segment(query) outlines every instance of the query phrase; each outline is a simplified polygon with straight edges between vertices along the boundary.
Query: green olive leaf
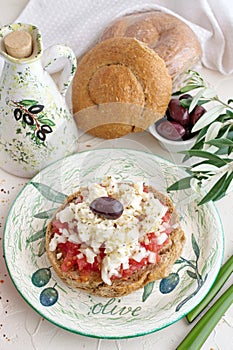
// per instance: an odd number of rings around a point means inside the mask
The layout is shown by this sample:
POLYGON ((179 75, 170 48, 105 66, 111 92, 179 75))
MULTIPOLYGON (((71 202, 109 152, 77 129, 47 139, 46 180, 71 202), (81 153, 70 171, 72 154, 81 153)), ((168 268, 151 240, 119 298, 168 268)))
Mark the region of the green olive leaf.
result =
POLYGON ((50 209, 46 211, 40 212, 35 214, 34 217, 40 219, 48 219, 52 217, 54 213, 58 208, 53 208, 51 209, 50 209))
POLYGON ((182 107, 186 108, 190 108, 189 107, 192 101, 192 99, 190 98, 186 99, 181 99, 180 102, 182 106, 182 107))
POLYGON ((47 199, 54 202, 58 203, 62 203, 66 200, 67 196, 67 195, 64 194, 55 190, 48 186, 44 184, 35 182, 31 182, 32 185, 47 199))
POLYGON ((193 177, 191 176, 189 176, 179 180, 167 188, 168 193, 169 191, 173 191, 177 190, 186 189, 190 188, 190 182, 193 177))
POLYGON ((143 295, 142 297, 142 301, 145 302, 151 294, 153 290, 154 286, 155 281, 154 283, 154 281, 149 283, 145 286, 144 287, 143 295))
POLYGON ((26 243, 28 243, 26 244, 34 242, 44 237, 45 237, 46 231, 46 227, 38 231, 26 239, 26 243))
POLYGON ((190 277, 194 279, 197 279, 197 277, 196 273, 193 272, 189 270, 186 271, 189 276, 190 277))
POLYGON ((233 144, 233 141, 226 138, 220 138, 216 139, 213 139, 208 141, 207 143, 211 145, 213 145, 219 148, 223 147, 227 147, 231 146, 232 148, 233 144))
MULTIPOLYGON (((209 140, 214 139, 218 136, 219 132, 223 125, 223 123, 216 121, 211 124, 207 130, 206 135, 204 141, 206 143, 208 143, 209 140)), ((205 145, 204 146, 205 148, 205 145)))
POLYGON ((212 172, 216 173, 218 167, 214 164, 210 164, 205 162, 200 163, 202 164, 198 164, 192 167, 192 172, 212 172))
POLYGON ((198 261, 200 254, 200 250, 194 235, 192 232, 192 245, 194 252, 196 256, 196 260, 198 261))
POLYGON ((46 251, 46 241, 45 236, 41 241, 39 246, 38 255, 40 258, 46 251))
POLYGON ((225 182, 228 174, 227 171, 214 185, 210 190, 204 197, 200 202, 198 205, 202 205, 208 202, 209 201, 213 201, 221 198, 223 193, 226 191, 226 186, 225 182))
POLYGON ((202 97, 203 93, 205 90, 206 89, 201 89, 193 98, 191 103, 189 107, 189 112, 190 114, 198 103, 199 99, 202 97))
POLYGON ((206 83, 199 73, 191 70, 189 70, 182 86, 174 95, 179 95, 193 90, 198 89, 197 93, 192 98, 181 100, 182 106, 189 109, 189 113, 198 105, 211 102, 215 104, 203 114, 193 127, 191 133, 198 133, 197 138, 193 146, 187 151, 181 151, 180 153, 185 155, 181 162, 184 162, 193 157, 192 166, 186 169, 186 173, 190 175, 181 179, 168 187, 168 191, 177 190, 182 190, 188 188, 195 180, 199 190, 203 186, 210 188, 199 204, 199 206, 209 201, 215 201, 220 199, 231 190, 233 190, 233 170, 232 166, 233 162, 232 156, 233 150, 233 106, 232 108, 233 99, 228 99, 227 103, 221 100, 213 88, 206 83), (202 158, 202 161, 196 160, 195 158, 202 158))
POLYGON ((55 126, 55 123, 50 119, 40 119, 40 123, 51 126, 55 126))
POLYGON ((34 100, 27 99, 23 100, 20 100, 22 101, 18 102, 20 105, 27 106, 32 106, 38 104, 38 101, 34 100))
POLYGON ((192 129, 192 131, 193 133, 198 131, 207 125, 211 124, 212 122, 218 118, 219 114, 221 114, 224 110, 224 106, 220 105, 216 105, 203 114, 203 115, 197 122, 192 129))
POLYGON ((203 87, 200 85, 191 84, 189 85, 188 85, 184 87, 183 86, 180 90, 182 94, 183 93, 191 91, 195 89, 203 87))
POLYGON ((215 201, 219 200, 226 195, 227 192, 233 180, 233 172, 231 173, 230 173, 226 179, 223 187, 221 191, 221 192, 217 193, 219 194, 215 196, 213 200, 215 201))
POLYGON ((207 159, 211 160, 215 162, 215 161, 223 165, 223 166, 227 164, 227 162, 223 159, 216 155, 208 152, 207 151, 199 150, 192 150, 192 149, 188 151, 180 152, 181 153, 188 154, 189 156, 193 156, 207 159))

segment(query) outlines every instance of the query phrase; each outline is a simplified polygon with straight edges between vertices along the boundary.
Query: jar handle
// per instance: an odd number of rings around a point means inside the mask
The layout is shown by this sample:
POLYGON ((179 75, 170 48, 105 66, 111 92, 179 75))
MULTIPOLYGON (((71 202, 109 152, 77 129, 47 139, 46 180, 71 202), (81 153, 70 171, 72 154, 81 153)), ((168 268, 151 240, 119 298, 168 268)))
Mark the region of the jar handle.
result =
POLYGON ((62 71, 58 80, 58 87, 60 92, 62 96, 66 96, 65 95, 73 79, 77 66, 77 60, 75 55, 73 51, 69 47, 62 45, 55 45, 46 49, 43 54, 42 59, 42 65, 45 70, 50 67, 50 65, 60 58, 66 58, 68 61, 66 65, 64 67, 62 71))

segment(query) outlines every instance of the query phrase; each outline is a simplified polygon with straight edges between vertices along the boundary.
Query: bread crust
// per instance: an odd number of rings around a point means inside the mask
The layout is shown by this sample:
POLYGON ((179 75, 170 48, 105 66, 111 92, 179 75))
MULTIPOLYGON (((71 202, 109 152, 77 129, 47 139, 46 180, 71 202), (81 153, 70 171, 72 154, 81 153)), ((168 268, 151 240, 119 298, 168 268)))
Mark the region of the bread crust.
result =
MULTIPOLYGON (((126 279, 119 278, 113 280, 111 285, 104 283, 99 274, 93 271, 89 276, 88 280, 83 280, 80 275, 78 270, 63 272, 61 269, 63 259, 57 259, 57 251, 49 251, 49 244, 53 234, 52 225, 52 221, 48 224, 46 232, 46 252, 52 266, 57 275, 66 283, 72 287, 75 288, 81 289, 91 294, 109 298, 123 296, 131 293, 141 288, 150 282, 163 278, 169 275, 175 262, 181 254, 185 241, 185 235, 180 225, 178 215, 172 201, 165 195, 157 191, 152 187, 148 187, 149 191, 154 193, 155 197, 162 201, 165 205, 169 207, 173 224, 177 224, 177 226, 169 236, 169 241, 159 252, 159 262, 155 264, 149 264, 136 272, 126 279)), ((60 211, 65 208, 68 204, 76 199, 80 195, 80 191, 69 196, 63 205, 57 210, 60 211)))
POLYGON ((133 132, 141 131, 146 129, 157 120, 164 116, 171 96, 171 78, 167 71, 164 61, 152 50, 146 45, 133 38, 110 38, 94 46, 80 61, 73 81, 72 94, 73 111, 78 127, 95 136, 107 139, 119 137, 127 134, 133 132))
POLYGON ((131 37, 141 41, 148 45, 152 49, 165 61, 168 71, 172 78, 174 90, 178 88, 184 73, 189 69, 193 68, 196 63, 200 61, 202 52, 201 47, 197 38, 191 28, 178 18, 169 14, 159 11, 147 11, 145 12, 129 14, 119 18, 113 22, 105 29, 100 38, 99 41, 103 41, 115 37, 131 37))

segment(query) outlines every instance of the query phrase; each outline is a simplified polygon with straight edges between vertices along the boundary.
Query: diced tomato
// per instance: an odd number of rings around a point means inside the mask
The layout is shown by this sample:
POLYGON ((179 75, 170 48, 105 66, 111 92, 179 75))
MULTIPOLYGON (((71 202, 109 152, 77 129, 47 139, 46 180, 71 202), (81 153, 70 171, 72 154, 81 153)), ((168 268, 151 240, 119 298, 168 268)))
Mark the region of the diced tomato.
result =
POLYGON ((149 241, 148 250, 149 250, 153 252, 157 252, 158 248, 157 239, 154 233, 150 233, 148 239, 149 237, 149 241))
POLYGON ((133 259, 129 259, 129 264, 132 271, 133 269, 133 272, 139 270, 137 269, 141 269, 143 266, 147 265, 148 260, 147 258, 143 258, 140 262, 138 262, 133 259))
POLYGON ((104 248, 99 248, 100 253, 98 254, 100 255, 98 255, 101 261, 102 261, 106 254, 105 253, 105 248, 103 247, 104 248))
POLYGON ((64 243, 58 243, 58 247, 59 251, 60 251, 66 255, 69 251, 70 255, 74 256, 78 254, 79 252, 79 250, 80 244, 75 244, 71 242, 67 241, 64 243))
POLYGON ((64 258, 61 268, 63 272, 66 272, 73 268, 78 270, 83 273, 87 275, 92 271, 100 271, 101 262, 103 258, 104 254, 103 250, 99 255, 97 258, 96 256, 93 264, 87 262, 86 257, 84 254, 83 257, 79 258, 78 257, 80 254, 79 247, 80 249, 80 244, 75 244, 71 242, 67 241, 66 243, 59 243, 57 249, 58 247, 58 251, 62 252, 63 260, 64 258), (102 257, 100 259, 100 254, 101 254, 102 257))
POLYGON ((95 257, 95 260, 93 264, 90 264, 93 271, 100 271, 101 269, 101 262, 98 261, 97 257, 95 257))
POLYGON ((144 258, 139 262, 138 262, 133 259, 129 259, 129 268, 124 270, 122 268, 121 272, 122 278, 125 279, 128 277, 129 277, 134 273, 142 268, 142 267, 147 265, 148 263, 148 258, 144 258))
POLYGON ((78 268, 81 272, 82 270, 87 269, 88 265, 90 265, 87 261, 85 256, 82 257, 84 258, 77 258, 76 260, 78 267, 78 268))
POLYGON ((70 252, 68 252, 61 266, 62 271, 65 272, 69 271, 76 263, 76 258, 75 260, 73 256, 68 253, 70 252))
POLYGON ((80 195, 75 199, 75 203, 74 201, 75 204, 82 203, 83 201, 83 197, 84 196, 80 195))
POLYGON ((169 224, 171 217, 171 215, 170 210, 167 210, 166 214, 163 216, 162 221, 164 222, 168 222, 169 224))
POLYGON ((152 233, 148 233, 146 236, 147 238, 145 243, 145 241, 141 242, 141 245, 147 249, 145 250, 148 250, 152 252, 155 252, 155 254, 158 250, 157 240, 154 232, 150 232, 152 233))
POLYGON ((61 267, 62 271, 66 272, 68 271, 77 264, 77 254, 79 253, 79 249, 80 245, 75 244, 68 241, 65 243, 59 243, 58 246, 58 250, 62 252, 62 255, 64 259, 62 264, 61 267))

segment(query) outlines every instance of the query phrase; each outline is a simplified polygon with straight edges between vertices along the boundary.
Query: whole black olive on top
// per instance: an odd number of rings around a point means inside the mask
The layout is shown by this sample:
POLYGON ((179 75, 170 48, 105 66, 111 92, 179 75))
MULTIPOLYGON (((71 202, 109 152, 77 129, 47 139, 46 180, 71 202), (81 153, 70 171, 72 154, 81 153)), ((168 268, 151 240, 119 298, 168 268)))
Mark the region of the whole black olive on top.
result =
POLYGON ((113 220, 119 218, 122 214, 124 209, 122 203, 115 199, 111 197, 99 197, 97 198, 91 202, 90 207, 93 213, 98 215, 104 218, 113 220))

